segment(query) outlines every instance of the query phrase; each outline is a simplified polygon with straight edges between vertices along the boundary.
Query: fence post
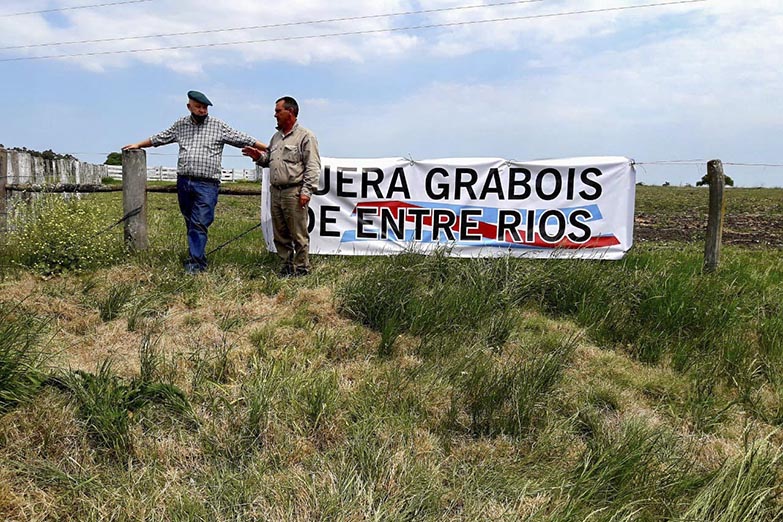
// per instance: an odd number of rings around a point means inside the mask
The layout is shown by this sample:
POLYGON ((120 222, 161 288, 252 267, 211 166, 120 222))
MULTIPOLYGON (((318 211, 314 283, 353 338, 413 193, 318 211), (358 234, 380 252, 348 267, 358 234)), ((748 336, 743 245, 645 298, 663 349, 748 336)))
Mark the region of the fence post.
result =
POLYGON ((8 183, 8 158, 6 150, 0 148, 0 244, 5 245, 7 226, 7 214, 8 210, 7 197, 7 192, 6 187, 8 183))
POLYGON ((149 245, 147 230, 147 208, 146 185, 147 181, 146 152, 140 149, 135 150, 122 150, 123 209, 123 215, 128 217, 124 223, 124 237, 127 246, 136 251, 148 249, 149 245))
POLYGON ((715 271, 719 266, 723 226, 725 210, 725 200, 724 195, 725 183, 725 179, 723 167, 721 160, 710 160, 708 164, 709 204, 705 254, 704 267, 704 271, 708 272, 715 271))

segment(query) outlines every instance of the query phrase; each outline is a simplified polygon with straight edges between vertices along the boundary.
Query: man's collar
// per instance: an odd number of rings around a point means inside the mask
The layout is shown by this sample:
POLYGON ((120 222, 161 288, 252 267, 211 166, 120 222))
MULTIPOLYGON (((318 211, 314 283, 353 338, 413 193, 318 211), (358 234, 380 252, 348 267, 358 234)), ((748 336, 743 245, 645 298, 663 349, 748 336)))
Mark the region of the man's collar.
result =
POLYGON ((298 122, 299 121, 295 122, 291 129, 287 132, 283 132, 282 130, 279 131, 282 136, 285 137, 293 133, 297 128, 299 126, 298 122))

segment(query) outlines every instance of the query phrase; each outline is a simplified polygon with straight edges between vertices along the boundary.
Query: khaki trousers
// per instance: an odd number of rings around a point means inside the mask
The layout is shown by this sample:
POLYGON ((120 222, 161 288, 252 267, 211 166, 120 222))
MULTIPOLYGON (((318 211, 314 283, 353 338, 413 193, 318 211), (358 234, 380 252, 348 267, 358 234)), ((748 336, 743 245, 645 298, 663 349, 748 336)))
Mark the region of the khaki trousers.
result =
POLYGON ((278 255, 287 267, 294 271, 309 271, 310 266, 309 261, 308 206, 302 208, 299 203, 299 196, 302 188, 298 186, 282 189, 270 186, 271 200, 271 213, 274 236, 274 242, 278 255))

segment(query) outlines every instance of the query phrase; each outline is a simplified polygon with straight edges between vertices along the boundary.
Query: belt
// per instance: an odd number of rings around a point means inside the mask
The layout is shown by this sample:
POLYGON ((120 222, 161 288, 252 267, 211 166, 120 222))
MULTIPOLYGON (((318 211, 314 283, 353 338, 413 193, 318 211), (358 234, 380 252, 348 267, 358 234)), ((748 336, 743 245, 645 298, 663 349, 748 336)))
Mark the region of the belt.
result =
POLYGON ((188 179, 195 181, 199 181, 206 182, 219 185, 220 184, 220 180, 212 178, 206 177, 188 175, 178 174, 178 177, 180 177, 188 179))
POLYGON ((272 185, 272 186, 277 189, 279 190, 283 190, 295 187, 301 187, 303 183, 290 183, 292 184, 272 185))

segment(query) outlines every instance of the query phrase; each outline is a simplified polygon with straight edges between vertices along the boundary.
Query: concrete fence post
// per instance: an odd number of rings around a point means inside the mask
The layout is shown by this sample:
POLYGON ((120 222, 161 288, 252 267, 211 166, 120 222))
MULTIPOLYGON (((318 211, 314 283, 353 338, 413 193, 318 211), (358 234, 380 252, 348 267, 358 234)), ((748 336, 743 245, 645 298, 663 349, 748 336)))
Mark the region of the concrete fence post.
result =
POLYGON ((8 183, 9 172, 8 165, 8 156, 5 149, 0 149, 0 245, 5 245, 7 228, 7 216, 8 208, 6 187, 8 183))
POLYGON ((146 187, 147 179, 146 152, 140 149, 135 150, 122 150, 123 211, 123 216, 127 216, 124 225, 124 236, 126 244, 129 248, 135 251, 145 250, 149 248, 149 243, 147 229, 147 200, 146 187))
POLYGON ((704 271, 709 272, 715 271, 719 267, 723 225, 725 212, 725 197, 724 199, 725 179, 723 167, 721 160, 710 160, 708 164, 709 202, 708 219, 705 250, 704 271))

